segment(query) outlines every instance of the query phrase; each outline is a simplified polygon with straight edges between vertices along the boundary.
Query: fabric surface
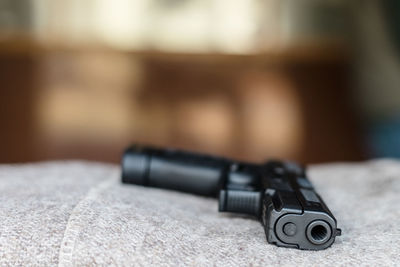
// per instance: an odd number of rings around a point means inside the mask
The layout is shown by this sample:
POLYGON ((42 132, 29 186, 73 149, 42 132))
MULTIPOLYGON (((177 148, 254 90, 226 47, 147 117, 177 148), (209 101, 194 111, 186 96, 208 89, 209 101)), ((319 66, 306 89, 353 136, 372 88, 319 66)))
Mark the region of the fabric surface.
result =
POLYGON ((381 160, 359 164, 338 164, 315 166, 309 170, 310 179, 337 219, 343 233, 329 249, 321 251, 303 251, 278 247, 267 244, 263 228, 259 222, 248 217, 217 213, 217 200, 169 191, 121 184, 119 166, 82 162, 55 162, 21 165, 0 165, 0 265, 70 266, 74 265, 183 266, 218 266, 317 265, 400 265, 400 161, 381 160))

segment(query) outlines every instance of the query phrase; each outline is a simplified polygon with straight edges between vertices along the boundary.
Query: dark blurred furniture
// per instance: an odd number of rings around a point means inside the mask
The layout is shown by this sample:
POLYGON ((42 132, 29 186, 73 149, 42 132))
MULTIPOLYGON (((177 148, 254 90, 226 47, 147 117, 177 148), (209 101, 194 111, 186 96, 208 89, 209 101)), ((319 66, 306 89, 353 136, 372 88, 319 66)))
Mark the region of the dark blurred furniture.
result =
POLYGON ((307 163, 363 159, 363 154, 360 144, 359 130, 355 117, 350 94, 348 57, 342 47, 311 47, 295 48, 277 53, 254 55, 201 55, 111 51, 99 47, 73 48, 56 47, 46 48, 33 44, 16 42, 0 45, 0 79, 2 86, 0 93, 0 148, 0 162, 15 162, 51 159, 76 158, 114 162, 118 162, 122 149, 132 141, 167 146, 172 146, 251 160, 262 160, 267 157, 287 157, 307 163), (126 72, 128 74, 119 78, 112 78, 126 72), (118 75, 108 75, 113 69, 118 75), (132 75, 137 81, 129 81, 132 75), (76 105, 77 100, 85 105, 76 105), (116 118, 122 121, 113 124, 116 118))

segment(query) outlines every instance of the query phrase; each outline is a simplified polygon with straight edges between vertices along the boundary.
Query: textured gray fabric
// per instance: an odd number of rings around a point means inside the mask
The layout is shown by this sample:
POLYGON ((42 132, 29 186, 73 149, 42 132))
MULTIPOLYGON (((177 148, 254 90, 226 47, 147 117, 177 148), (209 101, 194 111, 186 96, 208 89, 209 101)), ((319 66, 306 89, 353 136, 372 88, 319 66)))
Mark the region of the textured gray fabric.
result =
POLYGON ((275 247, 266 243, 264 232, 259 222, 250 218, 218 213, 216 200, 163 190, 121 185, 119 178, 119 170, 117 166, 83 162, 56 162, 22 165, 0 165, 0 265, 59 265, 63 266, 80 265, 112 265, 219 266, 312 265, 395 265, 400 263, 400 163, 396 161, 382 160, 358 164, 346 164, 324 165, 312 167, 309 173, 315 186, 339 221, 343 234, 330 249, 322 251, 303 251, 275 247))

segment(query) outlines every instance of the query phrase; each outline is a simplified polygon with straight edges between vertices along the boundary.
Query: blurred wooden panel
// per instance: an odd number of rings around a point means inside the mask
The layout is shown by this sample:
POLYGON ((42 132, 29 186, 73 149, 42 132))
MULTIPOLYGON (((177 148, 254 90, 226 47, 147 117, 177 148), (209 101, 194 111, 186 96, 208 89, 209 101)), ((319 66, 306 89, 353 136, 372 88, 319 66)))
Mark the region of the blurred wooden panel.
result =
POLYGON ((0 102, 2 110, 0 117, 2 150, 0 161, 5 162, 74 158, 118 162, 123 148, 134 141, 163 146, 171 146, 233 157, 240 159, 260 161, 270 157, 295 159, 307 163, 343 160, 357 160, 364 157, 359 143, 360 138, 350 95, 350 83, 346 56, 335 50, 324 51, 305 49, 278 54, 252 56, 137 53, 90 48, 71 49, 28 49, 23 46, 6 48, 1 54, 0 77, 3 86, 0 102))
POLYGON ((351 161, 364 159, 364 151, 362 145, 362 135, 360 123, 357 119, 358 115, 355 103, 353 99, 354 95, 351 87, 350 66, 344 62, 341 64, 294 64, 289 67, 289 72, 292 79, 298 89, 303 108, 305 133, 304 138, 304 145, 301 153, 305 162, 351 161))
POLYGON ((0 147, 0 162, 12 162, 31 161, 36 159, 34 155, 35 123, 35 112, 34 108, 35 102, 35 92, 37 83, 36 76, 37 59, 32 55, 26 54, 10 54, 0 53, 0 147))
MULTIPOLYGON (((259 161, 269 157, 299 158, 299 148, 302 142, 302 110, 297 95, 296 89, 281 66, 265 67, 253 62, 243 65, 239 62, 230 62, 222 61, 206 62, 193 59, 185 62, 161 59, 152 59, 146 62, 146 79, 138 101, 146 108, 156 103, 170 121, 170 137, 167 143, 163 142, 162 145, 174 144, 176 146, 188 149, 195 149, 199 151, 227 155, 242 159, 259 161)), ((156 131, 157 124, 148 126, 156 131)), ((142 137, 146 140, 146 134, 142 137)))
MULTIPOLYGON (((173 144, 179 147, 233 156, 242 159, 260 161, 270 157, 295 159, 306 163, 351 160, 359 160, 363 158, 359 128, 356 118, 356 113, 351 97, 349 67, 346 60, 330 61, 311 61, 303 60, 291 62, 286 61, 269 63, 257 61, 249 61, 244 65, 239 61, 207 61, 188 58, 187 61, 163 58, 147 60, 146 71, 147 77, 139 102, 148 107, 158 102, 158 108, 162 110, 176 127, 172 127, 171 138, 160 142, 164 145, 173 144), (189 109, 179 109, 183 105, 190 105, 191 101, 198 115, 192 115, 193 121, 203 124, 195 127, 190 126, 192 122, 187 114, 193 112, 189 109), (207 104, 218 101, 220 110, 209 116, 208 123, 201 120, 201 114, 212 113, 212 106, 207 104), (222 127, 214 136, 206 134, 222 127), (215 143, 204 141, 211 137, 215 143), (219 119, 219 115, 224 114, 223 119, 219 119), (199 137, 193 140, 196 133, 199 137)), ((152 142, 144 135, 143 140, 152 142)))

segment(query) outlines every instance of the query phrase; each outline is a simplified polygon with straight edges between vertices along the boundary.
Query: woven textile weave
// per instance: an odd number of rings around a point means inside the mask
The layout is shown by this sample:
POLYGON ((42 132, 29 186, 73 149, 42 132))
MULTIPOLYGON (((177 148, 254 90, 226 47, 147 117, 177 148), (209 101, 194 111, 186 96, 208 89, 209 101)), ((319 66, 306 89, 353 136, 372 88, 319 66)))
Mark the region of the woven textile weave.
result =
POLYGON ((322 251, 303 251, 278 247, 267 244, 261 224, 253 218, 217 213, 217 200, 176 192, 121 184, 119 166, 85 162, 53 162, 19 165, 0 165, 0 265, 18 265, 65 266, 80 265, 177 266, 248 266, 287 265, 296 266, 307 265, 400 265, 400 162, 392 160, 379 160, 357 164, 337 164, 313 166, 309 172, 311 180, 337 219, 343 233, 329 249, 322 251))

